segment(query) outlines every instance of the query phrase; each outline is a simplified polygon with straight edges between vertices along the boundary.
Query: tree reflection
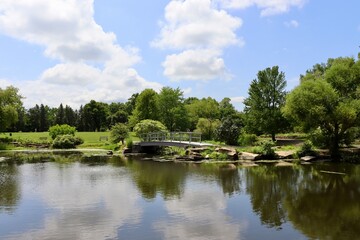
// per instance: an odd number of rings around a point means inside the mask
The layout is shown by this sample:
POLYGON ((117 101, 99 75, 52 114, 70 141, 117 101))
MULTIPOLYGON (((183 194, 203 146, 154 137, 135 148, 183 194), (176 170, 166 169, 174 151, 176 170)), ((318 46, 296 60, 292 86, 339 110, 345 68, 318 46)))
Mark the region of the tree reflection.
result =
POLYGON ((186 170, 185 166, 178 164, 177 165, 165 163, 141 161, 131 161, 128 165, 129 169, 133 170, 133 175, 134 181, 136 185, 141 192, 144 198, 149 199, 154 199, 158 192, 162 194, 165 199, 176 197, 180 198, 183 193, 184 185, 185 184, 186 170))
POLYGON ((289 218, 292 222, 295 228, 299 229, 310 238, 323 239, 357 239, 360 233, 359 225, 360 219, 360 170, 359 166, 349 165, 343 169, 348 175, 328 174, 320 171, 323 167, 315 166, 309 171, 306 172, 299 186, 297 193, 292 199, 288 198, 285 203, 289 218))
POLYGON ((250 197, 254 212, 260 217, 262 224, 272 227, 280 228, 282 224, 286 222, 286 209, 284 209, 283 200, 287 197, 292 194, 292 190, 295 186, 300 173, 292 168, 279 168, 271 166, 260 166, 257 167, 246 169, 246 181, 247 185, 246 190, 250 197))
POLYGON ((12 212, 14 211, 14 207, 17 206, 20 197, 20 193, 18 181, 18 169, 16 165, 0 165, 0 212, 6 211, 7 212, 12 212))

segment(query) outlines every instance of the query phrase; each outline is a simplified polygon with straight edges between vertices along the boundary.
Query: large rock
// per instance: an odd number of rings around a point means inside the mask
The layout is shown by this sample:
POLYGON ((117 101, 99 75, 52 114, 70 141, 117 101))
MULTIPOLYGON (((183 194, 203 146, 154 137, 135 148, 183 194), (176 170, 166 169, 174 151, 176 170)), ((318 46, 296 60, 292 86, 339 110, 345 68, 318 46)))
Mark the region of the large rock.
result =
POLYGON ((277 155, 279 159, 290 159, 295 158, 292 156, 296 153, 295 152, 294 150, 290 150, 288 151, 277 151, 275 152, 277 155))
POLYGON ((242 160, 252 160, 250 161, 258 160, 261 156, 261 155, 253 153, 245 152, 241 152, 239 158, 242 160))
POLYGON ((301 160, 306 162, 310 162, 316 160, 316 157, 314 156, 303 156, 305 157, 301 157, 301 160))

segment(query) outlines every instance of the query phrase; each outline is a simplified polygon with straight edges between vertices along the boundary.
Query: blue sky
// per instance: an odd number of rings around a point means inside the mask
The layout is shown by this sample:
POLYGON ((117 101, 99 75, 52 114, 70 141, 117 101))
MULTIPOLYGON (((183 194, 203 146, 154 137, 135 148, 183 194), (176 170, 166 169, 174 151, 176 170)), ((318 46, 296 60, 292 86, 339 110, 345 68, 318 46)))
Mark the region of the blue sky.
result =
POLYGON ((242 109, 241 102, 247 95, 249 85, 259 70, 278 65, 285 74, 289 91, 298 84, 300 75, 317 63, 326 62, 328 58, 347 56, 357 57, 360 47, 360 1, 288 0, 165 0, 150 1, 146 0, 16 0, 0 0, 0 88, 12 85, 18 87, 25 98, 24 103, 27 108, 41 103, 56 107, 61 103, 70 105, 76 108, 92 99, 106 102, 125 101, 133 94, 147 88, 158 90, 163 86, 178 87, 184 91, 185 97, 212 97, 220 101, 223 97, 230 97, 237 108, 242 109))

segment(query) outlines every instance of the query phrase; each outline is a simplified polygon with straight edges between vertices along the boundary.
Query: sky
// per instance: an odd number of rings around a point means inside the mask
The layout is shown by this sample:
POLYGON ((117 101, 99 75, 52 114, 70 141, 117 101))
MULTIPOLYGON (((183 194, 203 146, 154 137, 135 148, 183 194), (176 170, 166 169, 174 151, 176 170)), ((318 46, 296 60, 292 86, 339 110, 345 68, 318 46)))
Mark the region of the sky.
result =
POLYGON ((328 58, 343 57, 347 56, 357 58, 360 48, 360 1, 356 0, 341 1, 305 0, 130 0, 0 0, 0 89, 10 85, 17 87, 23 98, 24 106, 28 108, 41 104, 57 107, 62 103, 76 108, 93 100, 105 102, 125 102, 133 94, 148 88, 158 91, 165 86, 182 89, 185 97, 212 97, 219 101, 226 97, 230 98, 237 109, 241 110, 250 84, 259 71, 277 65, 285 74, 288 92, 299 84, 299 77, 315 64, 326 62, 328 58))

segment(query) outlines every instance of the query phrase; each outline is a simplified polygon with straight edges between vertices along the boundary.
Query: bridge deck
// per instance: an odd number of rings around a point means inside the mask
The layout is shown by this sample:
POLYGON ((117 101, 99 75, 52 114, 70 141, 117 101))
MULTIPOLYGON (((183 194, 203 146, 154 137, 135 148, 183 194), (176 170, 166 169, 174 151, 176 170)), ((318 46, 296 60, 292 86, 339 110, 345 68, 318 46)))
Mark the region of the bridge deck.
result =
POLYGON ((180 141, 155 141, 147 142, 143 141, 145 142, 139 142, 138 144, 145 147, 148 146, 167 146, 184 147, 189 146, 198 147, 213 146, 212 144, 199 142, 180 141))
POLYGON ((181 147, 192 146, 199 147, 208 146, 212 146, 212 144, 206 143, 201 142, 201 134, 192 132, 169 132, 171 133, 163 132, 152 132, 141 136, 142 141, 141 141, 137 144, 144 147, 147 146, 174 146, 181 147))

